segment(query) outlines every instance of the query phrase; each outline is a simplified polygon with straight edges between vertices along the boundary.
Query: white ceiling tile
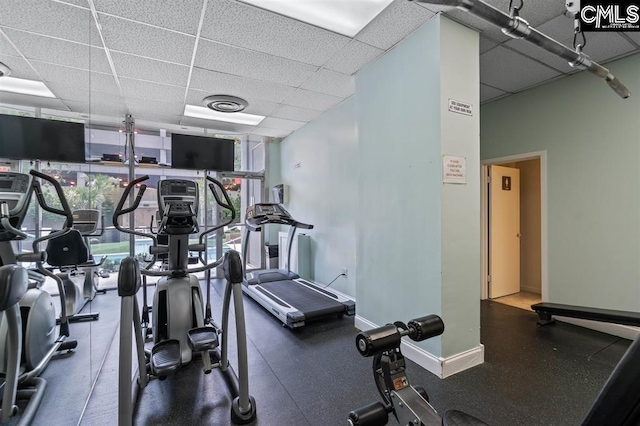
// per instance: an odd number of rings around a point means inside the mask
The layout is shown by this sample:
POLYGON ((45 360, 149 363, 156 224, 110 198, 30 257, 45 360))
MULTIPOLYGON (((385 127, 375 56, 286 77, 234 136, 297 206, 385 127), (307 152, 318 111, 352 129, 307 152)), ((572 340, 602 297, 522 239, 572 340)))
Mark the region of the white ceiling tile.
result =
POLYGON ((63 102, 58 99, 12 93, 0 91, 0 103, 3 103, 16 105, 37 107, 63 110, 67 110, 63 102))
POLYGON ((123 117, 128 112, 124 104, 117 105, 82 102, 66 100, 64 102, 72 111, 84 114, 94 114, 117 117, 123 117))
POLYGON ((636 44, 640 46, 640 32, 625 32, 625 36, 626 35, 633 40, 636 44))
POLYGON ((173 115, 177 116, 182 114, 184 110, 184 106, 182 102, 166 102, 155 100, 132 98, 125 98, 125 102, 132 115, 142 118, 147 114, 152 114, 173 115))
POLYGON ((301 87, 305 89, 345 98, 351 96, 355 90, 355 86, 354 77, 329 70, 324 69, 320 69, 307 80, 301 87))
POLYGON ((388 6, 361 31, 355 38, 358 40, 379 48, 385 50, 389 49, 424 23, 430 20, 434 15, 434 13, 407 0, 396 0, 388 6))
POLYGON ((564 15, 560 15, 544 23, 537 27, 537 30, 543 33, 553 39, 564 44, 573 42, 574 29, 573 27, 574 23, 572 19, 564 15))
POLYGON ((291 133, 291 131, 287 130, 278 129, 274 129, 258 126, 250 133, 257 135, 272 137, 285 137, 291 133))
POLYGON ((56 0, 59 2, 76 5, 79 6, 87 8, 89 7, 87 0, 56 0))
POLYGON ((346 46, 328 61, 323 67, 349 75, 354 74, 364 66, 372 61, 384 53, 385 51, 356 40, 354 40, 346 46))
POLYGON ((303 126, 307 122, 296 121, 277 118, 267 117, 260 124, 261 127, 286 130, 293 131, 303 126))
POLYGON ((297 91, 283 101, 284 104, 322 111, 325 111, 337 104, 341 102, 343 98, 336 97, 328 95, 301 89, 298 89, 297 91))
POLYGON ((98 19, 101 25, 106 47, 111 50, 187 65, 190 65, 195 42, 195 37, 190 36, 135 22, 126 20, 103 14, 99 14, 98 19))
POLYGON ((0 13, 0 25, 16 29, 23 30, 82 43, 102 46, 93 18, 89 10, 58 2, 37 0, 2 0, 2 13, 0 13))
POLYGON ((5 37, 3 34, 0 34, 0 54, 4 55, 13 56, 19 56, 19 54, 11 44, 5 37))
POLYGON ((182 116, 177 116, 158 114, 147 114, 143 117, 134 117, 136 121, 136 126, 144 126, 145 122, 149 122, 158 124, 163 125, 171 124, 175 125, 179 125, 181 120, 182 120, 182 116))
POLYGON ((480 86, 480 98, 481 102, 485 102, 492 99, 503 95, 507 93, 501 90, 482 84, 480 86))
POLYGON ((291 120, 305 122, 309 122, 317 117, 323 113, 320 111, 286 105, 281 105, 274 111, 270 115, 273 117, 286 119, 291 120))
MULTIPOLYGON (((242 96, 249 104, 243 112, 251 114, 255 114, 265 116, 271 115, 272 112, 278 107, 277 103, 265 101, 254 98, 246 97, 242 96)), ((213 93, 210 92, 192 89, 187 93, 186 104, 203 106, 203 99, 213 93)))
POLYGON ((157 0, 153 1, 109 0, 94 0, 95 7, 98 12, 103 12, 125 18, 161 27, 194 35, 196 34, 201 14, 203 4, 203 0, 180 1, 179 5, 171 2, 157 0))
POLYGON ((124 106, 123 100, 118 92, 103 92, 89 89, 88 87, 83 87, 59 83, 47 83, 52 92, 60 99, 78 102, 89 103, 93 105, 99 104, 120 105, 124 106))
POLYGON ((118 77, 127 77, 142 80, 185 87, 188 79, 189 67, 145 58, 133 55, 130 55, 117 52, 112 52, 111 54, 118 77))
POLYGON ((560 73, 550 68, 535 61, 503 47, 499 46, 480 56, 480 81, 491 86, 510 92, 514 92, 522 89, 542 82, 559 75, 560 73))
POLYGON ((217 94, 221 94, 237 96, 244 98, 255 98, 276 103, 280 103, 286 97, 294 93, 296 89, 288 86, 231 75, 197 68, 193 70, 190 88, 201 90, 206 92, 210 95, 217 94))
POLYGON ((66 66, 107 73, 111 71, 104 49, 77 43, 10 29, 4 29, 5 33, 23 55, 28 59, 38 60, 66 66))
POLYGON ((565 73, 569 73, 575 71, 575 69, 571 67, 567 61, 531 43, 524 40, 514 40, 507 41, 505 45, 526 55, 536 59, 556 69, 565 73))
POLYGON ((267 54, 230 46, 205 40, 200 40, 194 66, 211 70, 287 85, 297 87, 312 75, 318 68, 312 65, 305 64, 267 54))
POLYGON ((84 70, 36 61, 30 61, 46 82, 60 83, 88 89, 101 91, 111 93, 118 93, 118 89, 112 74, 93 73, 84 70))
POLYGON ((636 47, 621 36, 614 32, 603 32, 599 33, 589 33, 586 35, 587 39, 587 43, 583 52, 594 60, 601 63, 616 57, 630 52, 637 49, 636 47))
POLYGON ((455 8, 456 7, 433 4, 428 2, 424 2, 418 1, 416 0, 415 3, 421 6, 430 10, 435 13, 449 11, 455 9, 455 8))
POLYGON ((22 57, 9 56, 0 53, 0 62, 3 63, 11 69, 11 77, 21 78, 25 79, 36 80, 40 80, 40 76, 36 73, 22 57))
POLYGON ((225 132, 244 133, 251 133, 255 126, 251 126, 233 123, 224 122, 211 120, 200 119, 189 117, 183 117, 180 122, 181 125, 198 127, 217 130, 225 132))
POLYGON ((209 1, 201 34, 204 38, 246 48, 313 65, 320 66, 326 62, 332 55, 349 42, 350 38, 284 16, 249 5, 227 0, 209 1))
POLYGON ((489 50, 497 46, 497 43, 494 42, 490 40, 485 37, 480 37, 479 48, 480 54, 484 53, 489 50))
POLYGON ((124 96, 128 98, 136 98, 151 99, 170 102, 183 102, 186 89, 187 88, 138 80, 127 78, 120 78, 120 82, 123 93, 124 96))

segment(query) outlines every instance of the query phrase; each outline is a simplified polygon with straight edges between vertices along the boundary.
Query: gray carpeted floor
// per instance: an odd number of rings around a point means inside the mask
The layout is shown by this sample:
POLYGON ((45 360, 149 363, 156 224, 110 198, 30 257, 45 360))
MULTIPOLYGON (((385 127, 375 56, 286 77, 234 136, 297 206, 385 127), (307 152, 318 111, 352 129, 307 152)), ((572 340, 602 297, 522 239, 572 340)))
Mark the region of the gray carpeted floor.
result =
MULTIPOLYGON (((493 302, 482 302, 482 342, 486 347, 485 364, 442 380, 409 362, 409 377, 412 383, 427 388, 433 405, 440 411, 456 408, 477 416, 492 425, 578 425, 605 381, 630 342, 607 335, 562 323, 541 329, 536 326, 534 313, 493 302)), ((345 425, 348 411, 379 399, 371 375, 370 359, 360 357, 354 346, 356 331, 352 316, 313 324, 295 332, 283 327, 278 320, 251 299, 245 297, 249 353, 250 390, 257 403, 258 417, 254 425, 345 425)), ((72 325, 72 331, 80 342, 79 350, 72 357, 54 362, 45 373, 50 385, 35 424, 50 425, 76 424, 96 374, 110 345, 110 349, 81 422, 87 425, 108 425, 117 423, 117 323, 119 304, 115 291, 97 298, 91 308, 102 311, 98 322, 72 325), (82 348, 92 349, 87 354, 82 348)), ((199 362, 193 362, 165 381, 154 380, 141 395, 134 423, 142 425, 178 425, 193 424, 228 425, 231 400, 222 376, 216 371, 204 376, 199 362)), ((214 317, 219 320, 223 282, 215 281, 213 296, 214 317)), ((235 337, 230 347, 230 359, 235 365, 235 337)), ((389 318, 390 322, 408 318, 389 318)))

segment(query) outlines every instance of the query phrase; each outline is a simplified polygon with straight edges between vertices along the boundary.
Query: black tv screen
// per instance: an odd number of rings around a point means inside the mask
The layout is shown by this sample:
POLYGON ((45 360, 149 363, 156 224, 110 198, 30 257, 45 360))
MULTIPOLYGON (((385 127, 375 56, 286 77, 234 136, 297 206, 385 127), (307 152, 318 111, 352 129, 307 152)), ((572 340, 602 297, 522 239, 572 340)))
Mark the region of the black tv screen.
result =
POLYGON ((28 117, 0 114, 0 158, 21 159, 76 163, 85 163, 85 133, 84 124, 28 117))
POLYGON ((212 171, 234 171, 235 145, 234 140, 210 137, 196 136, 177 134, 172 134, 171 141, 171 167, 181 169, 207 170, 212 171))

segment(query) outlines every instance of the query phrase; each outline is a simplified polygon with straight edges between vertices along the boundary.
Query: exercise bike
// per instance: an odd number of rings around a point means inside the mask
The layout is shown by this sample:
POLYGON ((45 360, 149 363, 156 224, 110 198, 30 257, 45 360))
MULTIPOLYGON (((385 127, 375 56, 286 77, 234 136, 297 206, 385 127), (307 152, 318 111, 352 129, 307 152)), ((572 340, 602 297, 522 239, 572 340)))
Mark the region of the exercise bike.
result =
POLYGON ((73 228, 68 232, 49 240, 46 248, 48 265, 59 270, 57 274, 62 280, 65 291, 67 318, 70 323, 97 320, 100 312, 81 313, 87 303, 92 301, 97 293, 106 294, 106 290, 98 290, 98 269, 103 263, 107 256, 103 256, 97 263, 91 253, 89 237, 102 236, 104 231, 104 220, 100 221, 98 210, 82 209, 73 211, 73 228), (101 230, 98 232, 98 222, 102 223, 101 230))
POLYGON ((66 339, 69 335, 69 329, 64 301, 64 287, 60 278, 45 268, 46 253, 38 249, 41 243, 69 232, 73 223, 72 215, 59 183, 53 178, 32 170, 29 175, 11 172, 0 172, 0 336, 7 336, 0 339, 0 369, 2 373, 2 402, 0 422, 7 423, 17 412, 16 399, 24 399, 28 401, 21 415, 21 424, 27 424, 31 422, 42 399, 47 381, 38 377, 48 364, 54 354, 59 351, 70 351, 78 345, 76 341, 66 339), (34 192, 42 209, 66 217, 64 229, 34 240, 32 253, 15 253, 12 242, 25 239, 29 236, 20 230, 34 192), (53 278, 58 286, 61 303, 61 310, 59 334, 56 334, 56 316, 51 296, 38 287, 44 280, 38 275, 19 266, 18 262, 35 263, 42 275, 53 278), (54 185, 63 210, 50 207, 44 199, 39 181, 35 177, 45 180, 54 185))
MULTIPOLYGON (((149 251, 154 258, 141 270, 136 259, 130 257, 122 260, 118 280, 118 292, 121 299, 119 393, 119 425, 131 425, 138 391, 144 388, 152 378, 164 379, 192 361, 194 356, 200 356, 205 375, 217 367, 222 371, 234 397, 231 409, 231 421, 235 424, 247 424, 256 418, 256 406, 254 398, 249 394, 247 350, 242 293, 242 263, 238 252, 230 251, 214 262, 208 264, 202 255, 206 250, 205 240, 207 235, 231 223, 236 214, 228 195, 219 181, 207 176, 208 185, 218 205, 232 212, 231 219, 202 232, 198 244, 189 244, 189 235, 199 232, 197 217, 199 198, 197 183, 188 180, 170 179, 160 181, 158 188, 158 200, 160 220, 157 235, 121 228, 118 218, 137 209, 146 189, 143 183, 149 176, 144 176, 133 181, 126 187, 113 216, 113 225, 122 232, 149 238, 154 242, 149 251), (212 270, 222 264, 227 282, 223 303, 222 326, 217 325, 211 317, 210 286, 207 284, 207 301, 204 309, 199 281, 192 273, 212 270), (152 326, 153 346, 149 352, 144 346, 148 323, 140 320, 140 311, 136 295, 142 284, 142 276, 158 276, 152 308, 152 326), (228 321, 232 292, 236 322, 236 330, 239 374, 234 373, 227 356, 228 340, 228 321), (136 386, 133 400, 131 388, 132 370, 131 359, 134 342, 137 354, 136 386), (202 266, 189 268, 189 252, 198 252, 202 266), (141 186, 133 203, 127 208, 122 208, 131 191, 137 185, 141 186), (158 256, 167 254, 166 266, 161 270, 152 270, 158 256), (168 245, 158 244, 157 236, 167 236, 168 245)), ((147 306, 145 290, 142 305, 147 306)))
POLYGON ((393 414, 400 424, 405 426, 488 426, 482 421, 458 410, 447 410, 442 418, 429 402, 428 394, 424 388, 411 386, 407 377, 405 360, 400 349, 401 340, 404 335, 415 341, 422 341, 440 335, 444 332, 444 322, 436 315, 430 315, 412 320, 407 323, 398 322, 357 334, 356 347, 363 357, 373 357, 373 368, 374 380, 383 401, 370 404, 349 413, 348 426, 380 426, 388 424, 389 413, 393 414))

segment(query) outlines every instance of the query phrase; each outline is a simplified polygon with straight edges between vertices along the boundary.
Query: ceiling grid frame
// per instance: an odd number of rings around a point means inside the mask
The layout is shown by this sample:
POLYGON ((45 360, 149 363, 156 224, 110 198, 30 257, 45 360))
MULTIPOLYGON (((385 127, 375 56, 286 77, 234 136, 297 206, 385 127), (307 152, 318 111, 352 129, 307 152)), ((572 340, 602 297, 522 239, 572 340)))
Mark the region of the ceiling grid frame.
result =
MULTIPOLYGON (((48 81, 57 87, 70 81, 61 81, 61 71, 74 69, 88 73, 84 75, 76 73, 82 79, 100 74, 110 75, 116 83, 123 107, 129 110, 128 105, 136 105, 136 110, 144 115, 158 117, 163 116, 151 109, 154 101, 163 102, 163 112, 173 112, 176 89, 182 90, 180 102, 183 109, 189 100, 202 93, 219 94, 216 90, 216 81, 223 83, 234 82, 234 87, 265 87, 265 94, 280 87, 288 94, 275 102, 268 99, 253 99, 257 107, 270 114, 259 114, 271 119, 264 124, 277 125, 288 129, 272 129, 264 133, 285 135, 299 123, 310 121, 351 95, 354 76, 361 67, 392 49, 405 38, 411 35, 421 24, 413 28, 401 20, 402 12, 411 14, 412 10, 424 9, 434 14, 442 13, 460 24, 480 32, 481 44, 480 60, 490 58, 498 62, 510 57, 512 62, 518 60, 537 65, 526 73, 549 69, 533 76, 529 80, 513 77, 514 70, 493 68, 491 78, 481 78, 484 93, 491 96, 480 100, 484 103, 561 78, 579 71, 561 66, 561 62, 549 62, 543 55, 537 54, 533 56, 513 43, 511 38, 505 38, 497 30, 485 31, 481 28, 475 28, 466 17, 450 7, 442 7, 402 0, 395 0, 352 38, 317 26, 278 14, 278 22, 291 21, 295 28, 312 27, 314 33, 321 34, 325 32, 337 35, 348 42, 336 49, 318 65, 296 59, 310 57, 275 49, 268 50, 247 48, 247 43, 241 42, 237 45, 205 37, 206 15, 214 0, 202 0, 196 22, 196 4, 179 16, 183 20, 168 28, 162 24, 167 23, 168 12, 163 9, 161 18, 145 17, 140 6, 125 8, 125 3, 118 1, 112 4, 122 4, 122 9, 111 7, 100 7, 101 0, 46 0, 52 4, 62 7, 72 6, 79 9, 88 10, 93 18, 92 23, 95 27, 90 28, 90 38, 96 28, 102 46, 95 44, 91 38, 84 44, 85 38, 76 31, 72 34, 74 39, 59 37, 62 33, 57 29, 35 27, 32 17, 21 22, 17 14, 14 22, 4 22, 0 27, 0 37, 16 50, 21 61, 43 81, 48 81), (263 79, 261 73, 238 73, 232 70, 223 71, 200 68, 210 74, 212 86, 193 86, 197 65, 197 56, 202 47, 202 39, 220 45, 255 53, 257 58, 267 55, 285 61, 292 61, 307 66, 314 66, 313 72, 306 72, 300 78, 273 83, 263 79), (120 24, 117 28, 126 28, 123 22, 130 22, 142 28, 153 28, 165 35, 168 43, 173 39, 172 34, 189 37, 194 43, 189 60, 182 63, 182 59, 172 62, 169 54, 159 58, 155 53, 143 56, 148 51, 127 49, 132 51, 117 50, 117 45, 111 44, 105 34, 101 19, 102 14, 120 24), (91 54, 88 66, 79 61, 43 57, 42 49, 22 51, 18 43, 35 42, 36 37, 44 37, 88 47, 93 54, 92 48, 104 49, 106 61, 91 54), (403 27, 397 41, 381 50, 382 42, 364 37, 383 21, 387 27, 403 27), (356 60, 347 66, 339 66, 341 61, 351 57, 354 51, 369 50, 360 63, 356 60), (11 30, 11 36, 17 31, 28 34, 32 37, 13 41, 4 29, 11 30), (134 68, 164 64, 153 73, 142 71, 149 68, 134 68), (132 11, 134 19, 126 15, 125 11, 132 11), (140 105, 148 105, 150 110, 140 109, 140 105), (192 31, 197 27, 196 34, 190 34, 183 31, 192 31), (517 78, 514 84, 506 82, 513 78, 517 78), (45 74, 55 80, 45 80, 45 74), (99 61, 95 71, 94 59, 99 61), (145 90, 152 94, 144 97, 145 90), (161 78, 163 72, 170 73, 161 78), (126 81, 127 91, 122 82, 126 81), (315 103, 308 103, 309 98, 315 103)), ((601 49, 600 55, 607 57, 602 63, 640 52, 640 39, 623 33, 611 33, 617 36, 600 40, 594 47, 601 49), (605 43, 622 43, 608 52, 605 43)), ((561 7, 554 3, 546 9, 544 4, 530 10, 537 27, 559 19, 564 13, 557 14, 561 7)), ((6 0, 18 8, 30 1, 28 11, 37 0, 6 0)), ((246 3, 230 0, 229 4, 238 4, 270 14, 274 13, 246 3)), ((508 0, 485 0, 501 10, 508 0)), ((102 98, 101 102, 115 98, 96 94, 96 98, 102 98)), ((74 105, 64 105, 70 112, 78 105, 77 100, 74 105)), ((269 28, 265 28, 259 36, 270 34, 269 28)), ((90 86, 89 103, 94 103, 91 94, 94 90, 90 86)), ((223 131, 234 131, 226 123, 223 131)), ((9 55, 15 56, 10 47, 6 45, 9 55)), ((562 30, 562 34, 573 29, 568 27, 562 30)), ((108 86, 103 85, 95 88, 106 90, 108 86)), ((220 123, 212 122, 208 127, 214 127, 220 123)), ((42 10, 52 10, 49 5, 42 10)), ((237 130, 247 132, 246 127, 237 130)), ((526 9, 523 18, 528 18, 526 9)), ((292 45, 301 45, 299 40, 292 45)), ((590 55, 587 45, 585 52, 590 55)), ((561 22, 557 23, 561 26, 567 26, 561 22)), ((104 110, 109 110, 106 103, 104 110)), ((22 72, 27 73, 26 66, 22 72)), ((64 103, 65 99, 57 98, 64 103)), ((530 5, 533 0, 527 0, 530 5)), ((263 45, 253 43, 259 47, 263 45)), ((206 127, 205 123, 198 123, 206 127)), ((240 16, 239 20, 246 19, 240 16)))

